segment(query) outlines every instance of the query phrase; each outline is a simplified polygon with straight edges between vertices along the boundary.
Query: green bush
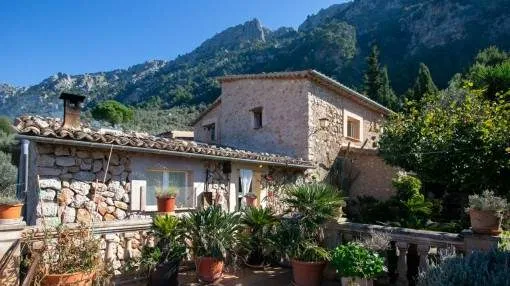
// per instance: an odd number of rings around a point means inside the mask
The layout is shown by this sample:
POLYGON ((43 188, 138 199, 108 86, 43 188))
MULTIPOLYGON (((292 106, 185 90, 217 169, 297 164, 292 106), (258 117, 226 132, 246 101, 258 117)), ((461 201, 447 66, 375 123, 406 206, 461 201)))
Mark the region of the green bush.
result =
POLYGON ((242 224, 246 227, 248 233, 247 238, 247 247, 249 251, 248 257, 247 259, 249 264, 254 265, 259 265, 270 260, 275 251, 273 236, 274 238, 275 228, 278 223, 278 219, 270 208, 265 208, 247 207, 243 212, 241 220, 242 224))
POLYGON ((134 113, 132 109, 128 107, 121 103, 114 100, 107 100, 97 104, 91 111, 93 118, 97 120, 103 120, 115 125, 132 120, 134 113))
POLYGON ((16 196, 17 170, 17 168, 11 164, 11 155, 0 151, 0 203, 15 203, 19 202, 16 196))
POLYGON ((376 252, 363 247, 360 243, 350 242, 344 245, 337 246, 333 252, 331 262, 341 276, 344 277, 375 278, 386 270, 383 258, 376 252))
POLYGON ((510 267, 510 252, 495 251, 485 252, 474 252, 466 257, 454 256, 445 258, 438 264, 432 265, 428 271, 420 274, 418 280, 418 285, 423 286, 452 286, 457 285, 472 286, 485 285, 510 285, 510 277, 509 273, 510 267))

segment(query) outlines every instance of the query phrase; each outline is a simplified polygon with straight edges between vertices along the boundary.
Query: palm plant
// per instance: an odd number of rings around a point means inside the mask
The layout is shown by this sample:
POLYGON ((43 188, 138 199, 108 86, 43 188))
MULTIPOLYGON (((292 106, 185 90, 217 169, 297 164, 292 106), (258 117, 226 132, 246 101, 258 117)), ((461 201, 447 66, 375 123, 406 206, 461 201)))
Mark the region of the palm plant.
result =
POLYGON ((268 208, 247 207, 243 212, 241 220, 242 224, 246 227, 248 232, 247 243, 247 248, 249 249, 248 264, 255 265, 259 265, 265 262, 271 255, 274 251, 274 244, 271 236, 274 235, 275 227, 278 222, 278 219, 272 210, 268 208))
POLYGON ((234 254, 235 250, 239 246, 241 230, 240 217, 239 213, 228 213, 224 211, 218 206, 212 206, 208 208, 190 213, 184 220, 184 224, 186 228, 186 238, 191 241, 191 249, 195 257, 212 257, 221 260, 226 260, 229 254, 234 254))

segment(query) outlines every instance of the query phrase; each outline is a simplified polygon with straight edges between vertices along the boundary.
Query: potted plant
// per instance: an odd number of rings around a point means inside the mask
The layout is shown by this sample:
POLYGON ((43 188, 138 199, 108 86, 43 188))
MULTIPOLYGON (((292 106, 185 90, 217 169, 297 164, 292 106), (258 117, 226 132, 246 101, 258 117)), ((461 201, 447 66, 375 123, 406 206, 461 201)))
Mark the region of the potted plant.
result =
POLYGON ((342 278, 342 285, 347 286, 373 286, 373 279, 384 272, 385 270, 384 258, 380 256, 377 252, 366 248, 361 244, 356 242, 349 242, 348 244, 337 246, 333 252, 331 262, 341 276, 342 278))
POLYGON ((504 212, 508 210, 508 205, 507 200, 497 196, 496 197, 492 191, 485 190, 481 195, 476 194, 468 196, 469 202, 469 207, 467 210, 469 213, 472 229, 474 233, 496 235, 502 233, 501 224, 504 212))
POLYGON ((190 242, 192 255, 194 256, 199 279, 206 282, 212 282, 221 278, 223 272, 224 262, 230 257, 235 256, 237 251, 240 246, 240 239, 242 228, 240 222, 240 215, 237 213, 229 213, 222 210, 220 206, 211 206, 205 209, 192 212, 184 218, 184 224, 186 231, 186 239, 190 242))
POLYGON ((21 212, 23 204, 16 196, 16 187, 17 171, 16 167, 11 164, 11 159, 9 155, 0 151, 0 216, 0 220, 19 220, 21 216, 21 212))
POLYGON ((163 188, 161 187, 157 187, 156 190, 158 212, 174 212, 175 208, 175 200, 177 192, 177 189, 174 187, 163 188))
POLYGON ((45 230, 42 247, 38 247, 34 252, 39 252, 41 259, 39 270, 36 279, 36 284, 44 285, 92 285, 93 281, 96 277, 96 271, 103 266, 100 257, 100 246, 99 239, 95 238, 91 228, 81 223, 77 228, 71 228, 60 225, 55 229, 45 230))
POLYGON ((254 193, 250 192, 244 196, 246 200, 246 205, 250 207, 255 207, 257 203, 257 197, 254 193))
POLYGON ((281 223, 281 233, 290 243, 285 250, 293 268, 293 277, 295 285, 311 286, 320 285, 323 271, 327 262, 331 257, 329 251, 323 247, 323 228, 326 221, 338 218, 340 208, 343 202, 340 192, 331 186, 319 183, 310 183, 306 184, 294 185, 287 189, 285 198, 282 200, 288 207, 287 213, 291 218, 281 223))
POLYGON ((152 225, 152 230, 157 240, 157 245, 153 247, 145 246, 142 251, 142 257, 140 263, 146 270, 148 270, 150 285, 154 286, 161 285, 178 285, 178 271, 180 263, 186 252, 186 247, 184 241, 184 231, 181 220, 174 216, 165 215, 163 216, 155 216, 152 225))
POLYGON ((274 234, 278 219, 270 208, 259 208, 250 206, 244 209, 241 221, 245 227, 247 232, 247 245, 248 253, 246 261, 246 266, 258 268, 262 267, 267 263, 274 251, 273 242, 271 239, 274 234))

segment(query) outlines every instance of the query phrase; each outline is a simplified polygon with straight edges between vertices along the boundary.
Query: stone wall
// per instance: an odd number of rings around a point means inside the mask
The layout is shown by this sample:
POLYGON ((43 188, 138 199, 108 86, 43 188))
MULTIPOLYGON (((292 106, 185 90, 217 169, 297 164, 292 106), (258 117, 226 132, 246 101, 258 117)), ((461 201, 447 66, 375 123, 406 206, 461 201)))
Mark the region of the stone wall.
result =
POLYGON ((131 166, 129 156, 124 153, 113 151, 108 165, 109 150, 76 148, 60 145, 37 144, 37 173, 39 177, 40 199, 37 209, 37 224, 41 224, 42 217, 50 224, 61 222, 65 223, 80 222, 122 220, 128 217, 131 166))
POLYGON ((194 126, 194 140, 200 142, 215 144, 221 144, 221 137, 219 136, 221 127, 219 123, 219 119, 221 115, 221 103, 207 112, 194 126), (215 122, 216 136, 216 141, 212 142, 210 139, 210 132, 204 126, 215 122))

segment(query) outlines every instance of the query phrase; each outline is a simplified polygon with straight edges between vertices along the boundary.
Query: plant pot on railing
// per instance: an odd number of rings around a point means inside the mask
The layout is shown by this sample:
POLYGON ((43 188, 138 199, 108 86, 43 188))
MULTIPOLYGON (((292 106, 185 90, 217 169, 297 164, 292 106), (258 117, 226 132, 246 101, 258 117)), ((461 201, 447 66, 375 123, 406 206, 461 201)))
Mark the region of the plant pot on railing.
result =
POLYGON ((246 203, 247 206, 256 207, 257 203, 257 197, 256 195, 252 193, 247 193, 249 194, 245 195, 246 203))
POLYGON ((501 224, 504 212, 508 210, 508 205, 506 199, 495 196, 493 192, 489 191, 484 191, 481 196, 477 194, 469 196, 469 207, 468 210, 470 218, 472 231, 480 234, 499 235, 502 231, 501 224))
POLYGON ((52 286, 56 285, 63 286, 71 285, 76 286, 87 286, 92 285, 95 274, 94 272, 73 272, 75 273, 59 274, 49 274, 44 276, 41 281, 39 285, 46 286, 52 286))
POLYGON ((0 220, 19 220, 21 217, 21 213, 23 205, 22 203, 18 202, 14 202, 12 203, 0 203, 0 220))
POLYGON ((165 189, 161 188, 157 188, 156 190, 156 194, 157 202, 158 212, 164 212, 166 213, 175 211, 176 196, 177 192, 174 188, 169 188, 165 189))

